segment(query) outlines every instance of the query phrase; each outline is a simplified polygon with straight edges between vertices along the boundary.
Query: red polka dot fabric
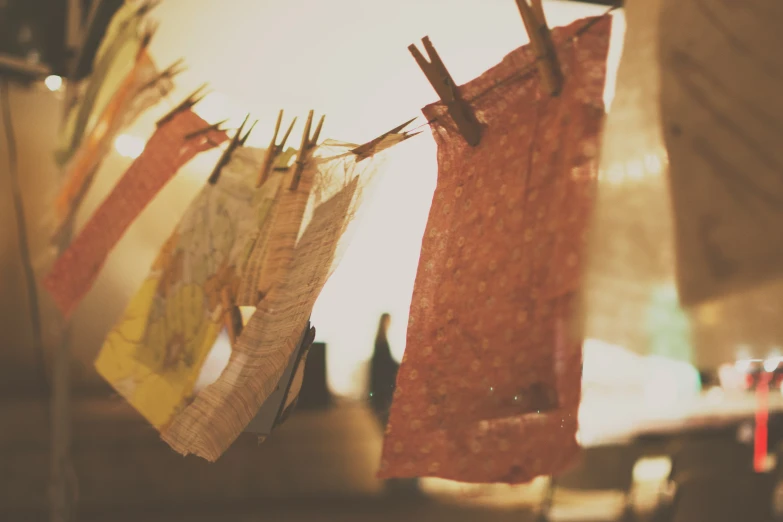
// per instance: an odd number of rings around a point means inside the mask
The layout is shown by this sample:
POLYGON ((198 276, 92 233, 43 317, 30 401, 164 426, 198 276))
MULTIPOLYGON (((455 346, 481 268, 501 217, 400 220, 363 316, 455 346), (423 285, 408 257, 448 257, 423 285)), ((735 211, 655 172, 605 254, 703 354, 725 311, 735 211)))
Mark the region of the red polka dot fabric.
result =
POLYGON ((175 113, 173 117, 158 128, 148 141, 141 155, 137 157, 106 198, 68 247, 55 262, 43 283, 64 316, 69 317, 92 287, 111 251, 134 221, 152 200, 184 165, 198 154, 219 145, 228 138, 225 132, 214 130, 189 139, 188 134, 207 128, 210 124, 189 109, 175 113))
POLYGON ((438 146, 438 182, 425 233, 411 308, 406 347, 387 427, 379 476, 383 478, 430 476, 470 482, 525 482, 537 476, 556 472, 569 465, 578 452, 576 433, 581 384, 581 343, 565 335, 580 281, 581 254, 595 186, 599 137, 604 114, 603 93, 611 21, 609 17, 584 19, 552 32, 565 78, 563 91, 557 98, 541 92, 532 49, 526 46, 513 51, 501 63, 459 89, 464 99, 469 100, 483 128, 481 144, 471 148, 463 139, 441 103, 424 108, 438 146))

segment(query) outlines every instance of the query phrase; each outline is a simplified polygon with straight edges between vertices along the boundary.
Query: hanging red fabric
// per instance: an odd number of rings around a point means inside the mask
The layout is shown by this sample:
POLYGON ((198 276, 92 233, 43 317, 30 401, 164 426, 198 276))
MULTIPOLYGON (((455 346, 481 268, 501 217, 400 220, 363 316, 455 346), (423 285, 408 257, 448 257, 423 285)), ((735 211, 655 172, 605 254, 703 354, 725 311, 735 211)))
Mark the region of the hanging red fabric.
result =
POLYGON ((173 118, 160 126, 150 138, 141 154, 131 165, 70 245, 55 262, 43 283, 64 316, 69 317, 92 286, 109 254, 136 218, 176 173, 183 166, 199 153, 219 145, 228 138, 223 131, 214 130, 188 140, 188 134, 207 128, 210 124, 188 109, 175 114, 173 118))
POLYGON ((576 434, 581 385, 581 343, 566 334, 580 280, 580 258, 596 180, 598 141, 604 114, 603 93, 611 21, 610 17, 584 19, 552 32, 565 79, 562 93, 554 98, 540 91, 533 50, 527 46, 514 50, 501 63, 459 89, 463 98, 470 102, 484 130, 478 147, 466 144, 441 102, 424 108, 438 146, 438 181, 423 242, 410 315, 406 348, 385 437, 380 478, 430 476, 470 482, 525 482, 536 476, 557 472, 569 465, 578 452, 576 434))

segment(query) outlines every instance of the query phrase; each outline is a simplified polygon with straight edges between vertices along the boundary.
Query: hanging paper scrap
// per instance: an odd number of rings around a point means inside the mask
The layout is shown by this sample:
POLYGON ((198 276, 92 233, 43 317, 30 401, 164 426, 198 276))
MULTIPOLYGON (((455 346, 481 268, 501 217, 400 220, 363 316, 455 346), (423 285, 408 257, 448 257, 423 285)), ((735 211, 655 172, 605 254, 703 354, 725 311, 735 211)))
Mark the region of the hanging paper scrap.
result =
POLYGON ((191 204, 177 227, 160 252, 147 278, 128 306, 123 316, 108 335, 96 362, 97 371, 159 431, 168 424, 174 415, 185 407, 205 359, 223 326, 224 309, 221 291, 236 289, 249 254, 248 241, 267 217, 261 202, 272 199, 280 186, 282 174, 276 173, 259 189, 254 185, 264 152, 255 148, 238 147, 215 184, 207 184, 191 204))
POLYGON ((160 74, 146 51, 141 51, 134 67, 128 74, 111 98, 101 114, 93 130, 89 133, 66 166, 62 185, 55 199, 53 213, 55 234, 53 235, 55 243, 63 243, 69 232, 76 214, 103 160, 109 152, 119 131, 131 124, 142 113, 156 104, 174 88, 170 76, 178 70, 170 68, 160 74))
POLYGON ((329 275, 335 268, 351 236, 349 225, 356 215, 369 187, 383 162, 382 156, 359 162, 350 150, 356 146, 327 141, 314 151, 312 158, 303 168, 301 177, 295 190, 289 190, 292 171, 285 178, 266 247, 270 254, 267 262, 277 267, 271 274, 268 289, 244 328, 227 366, 217 381, 196 395, 192 402, 165 427, 162 437, 177 451, 183 454, 193 453, 211 461, 216 460, 248 425, 277 386, 296 346, 316 300, 329 275))
POLYGON ((212 148, 227 139, 225 132, 215 131, 190 139, 185 138, 189 133, 209 125, 191 110, 179 111, 168 123, 158 128, 148 142, 143 152, 132 164, 74 241, 55 263, 43 283, 65 316, 69 316, 89 290, 112 249, 135 219, 178 170, 198 153, 212 148))

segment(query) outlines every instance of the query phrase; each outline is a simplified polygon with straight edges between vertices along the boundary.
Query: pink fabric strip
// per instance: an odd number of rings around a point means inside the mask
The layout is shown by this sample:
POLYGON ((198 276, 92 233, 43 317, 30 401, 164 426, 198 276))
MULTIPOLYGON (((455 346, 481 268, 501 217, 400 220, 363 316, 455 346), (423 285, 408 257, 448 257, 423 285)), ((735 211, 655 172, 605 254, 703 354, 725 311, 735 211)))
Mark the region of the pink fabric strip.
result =
POLYGON ((69 317, 90 289, 111 251, 132 223, 179 169, 199 153, 213 148, 228 139, 223 131, 211 131, 190 139, 185 138, 188 134, 206 128, 209 124, 192 111, 186 110, 180 112, 154 132, 141 155, 135 160, 74 240, 58 259, 44 280, 43 285, 51 295, 64 316, 69 317))

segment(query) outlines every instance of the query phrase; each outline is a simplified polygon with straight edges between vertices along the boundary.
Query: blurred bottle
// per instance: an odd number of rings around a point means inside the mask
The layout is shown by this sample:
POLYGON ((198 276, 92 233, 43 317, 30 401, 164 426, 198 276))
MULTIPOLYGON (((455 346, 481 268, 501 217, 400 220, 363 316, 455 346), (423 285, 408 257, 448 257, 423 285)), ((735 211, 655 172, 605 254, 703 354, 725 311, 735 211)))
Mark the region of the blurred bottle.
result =
MULTIPOLYGON (((370 361, 369 396, 369 404, 381 427, 385 431, 394 394, 397 373, 400 365, 393 357, 388 339, 388 332, 391 320, 390 314, 384 313, 380 318, 372 357, 370 361)), ((386 493, 393 495, 412 496, 416 497, 420 495, 418 479, 390 479, 385 482, 386 493)))

